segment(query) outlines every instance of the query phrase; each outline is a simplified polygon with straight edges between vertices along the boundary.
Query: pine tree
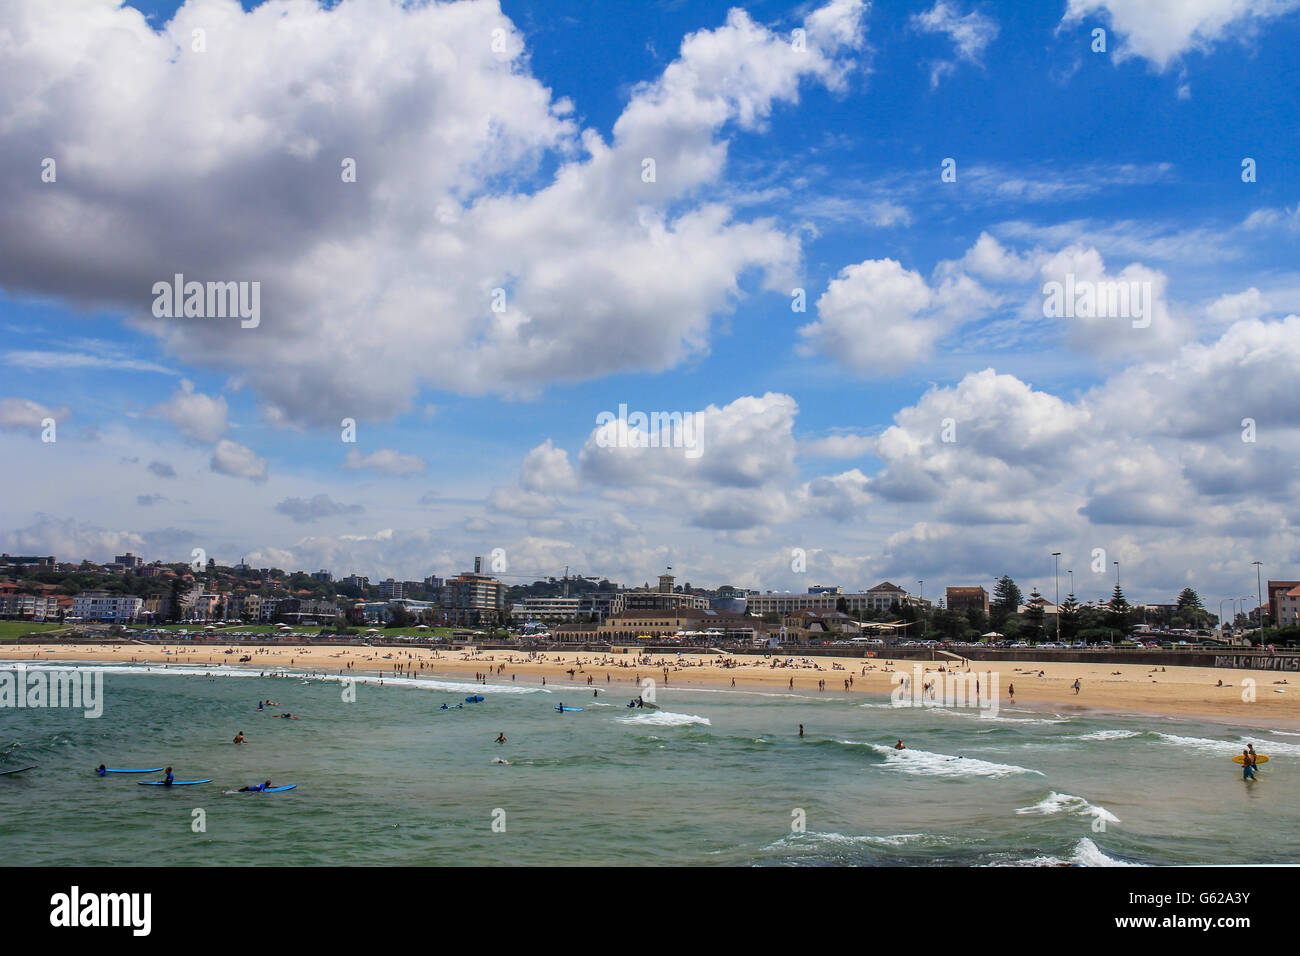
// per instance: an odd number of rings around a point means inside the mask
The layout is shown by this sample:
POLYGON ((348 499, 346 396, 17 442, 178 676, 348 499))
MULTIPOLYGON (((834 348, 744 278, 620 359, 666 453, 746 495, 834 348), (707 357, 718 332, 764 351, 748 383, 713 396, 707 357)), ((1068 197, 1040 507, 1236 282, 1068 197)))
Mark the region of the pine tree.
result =
POLYGON ((1180 593, 1176 602, 1178 609, 1204 610, 1203 605, 1196 591, 1190 587, 1186 587, 1180 593))
POLYGON ((993 628, 998 631, 1009 617, 1015 614, 1023 600, 1022 593, 1011 577, 1005 575, 996 583, 994 591, 994 600, 990 610, 990 617, 993 628))
POLYGON ((1080 606, 1072 591, 1067 597, 1066 601, 1061 604, 1059 612, 1062 640, 1071 642, 1080 629, 1080 606))
POLYGON ((1132 608, 1126 600, 1118 582, 1114 588, 1111 600, 1106 606, 1105 626, 1119 630, 1123 635, 1127 635, 1129 630, 1132 608))

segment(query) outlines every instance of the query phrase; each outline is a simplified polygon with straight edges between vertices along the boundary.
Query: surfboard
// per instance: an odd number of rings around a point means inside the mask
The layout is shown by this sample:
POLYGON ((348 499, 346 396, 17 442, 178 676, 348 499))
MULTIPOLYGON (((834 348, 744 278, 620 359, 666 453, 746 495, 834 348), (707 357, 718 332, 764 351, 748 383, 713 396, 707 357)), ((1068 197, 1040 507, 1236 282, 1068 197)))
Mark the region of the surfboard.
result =
POLYGON ((554 708, 557 712, 581 712, 584 708, 562 707, 558 706, 554 708))
MULTIPOLYGON (((177 780, 172 782, 171 786, 183 786, 207 783, 212 782, 211 778, 208 779, 183 781, 177 780)), ((138 783, 141 785, 168 786, 164 781, 143 781, 138 783)))
POLYGON ((465 697, 465 701, 473 703, 476 702, 482 702, 485 698, 482 696, 477 695, 473 696, 465 697))
MULTIPOLYGON (((1255 764, 1262 764, 1269 761, 1270 757, 1266 755, 1257 755, 1255 759, 1255 764)), ((1244 765, 1244 755, 1235 755, 1232 759, 1235 764, 1244 765)))
POLYGON ((162 772, 164 768, 125 769, 106 768, 105 773, 153 773, 162 772))
POLYGON ((8 775, 21 773, 31 769, 36 769, 35 765, 27 767, 4 771, 0 771, 0 775, 8 775))

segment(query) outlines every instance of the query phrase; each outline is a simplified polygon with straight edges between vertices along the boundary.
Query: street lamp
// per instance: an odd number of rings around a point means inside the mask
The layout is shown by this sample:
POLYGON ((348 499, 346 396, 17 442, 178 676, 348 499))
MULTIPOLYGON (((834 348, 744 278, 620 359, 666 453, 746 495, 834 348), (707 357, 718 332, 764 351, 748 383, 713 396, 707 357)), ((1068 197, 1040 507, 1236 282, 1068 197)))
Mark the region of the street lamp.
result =
POLYGON ((1052 551, 1052 557, 1057 559, 1056 581, 1057 597, 1057 644, 1061 644, 1061 551, 1052 551))
POLYGON ((1219 623, 1220 637, 1222 640, 1224 632, 1223 607, 1224 602, 1232 600, 1231 598, 1225 598, 1220 600, 1219 609, 1219 615, 1218 619, 1219 623))
POLYGON ((923 618, 922 623, 922 640, 925 640, 926 636, 926 618, 923 600, 923 580, 918 580, 918 584, 920 585, 919 596, 923 618))
POLYGON ((1261 576, 1262 562, 1257 560, 1251 563, 1256 566, 1257 572, 1257 592, 1259 604, 1259 628, 1261 645, 1263 640, 1263 614, 1262 591, 1261 576))
POLYGON ((1120 561, 1114 561, 1113 563, 1116 568, 1116 587, 1120 586, 1120 561))

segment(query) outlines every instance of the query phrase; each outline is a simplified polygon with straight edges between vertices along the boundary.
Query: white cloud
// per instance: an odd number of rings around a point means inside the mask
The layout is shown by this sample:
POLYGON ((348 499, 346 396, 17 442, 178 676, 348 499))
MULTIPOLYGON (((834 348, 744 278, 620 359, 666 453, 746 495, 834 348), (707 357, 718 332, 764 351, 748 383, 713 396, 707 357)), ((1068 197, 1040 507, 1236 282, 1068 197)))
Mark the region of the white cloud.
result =
MULTIPOLYGON (((911 17, 912 26, 920 32, 945 34, 951 40, 955 47, 958 58, 973 64, 980 64, 985 50, 998 35, 999 27, 995 21, 975 11, 960 16, 956 8, 945 0, 938 0, 932 8, 911 17)), ((955 70, 956 64, 950 61, 938 61, 932 65, 931 84, 937 86, 941 78, 955 70)))
POLYGON ((266 480, 268 470, 267 461, 245 446, 229 440, 223 439, 217 443, 210 461, 211 470, 220 474, 249 479, 258 482, 266 480))
POLYGON ((567 451, 555 447, 551 439, 547 439, 543 444, 534 448, 525 457, 522 465, 520 484, 525 490, 546 494, 553 494, 575 490, 577 486, 577 476, 569 461, 567 451))
POLYGON ((357 515, 363 513, 364 507, 357 505, 349 505, 334 501, 328 494, 318 494, 309 499, 297 497, 286 498, 276 505, 275 510, 289 517, 297 523, 306 523, 324 518, 347 515, 357 515))
POLYGON ((841 90, 863 41, 864 3, 835 0, 805 18, 810 47, 802 52, 737 8, 719 28, 692 33, 660 76, 635 88, 608 141, 573 120, 573 104, 557 99, 530 74, 521 35, 494 3, 424 4, 266 2, 254 8, 189 0, 159 32, 118 0, 87 0, 75 5, 15 0, 0 10, 0 32, 21 39, 0 48, 0 67, 9 79, 0 92, 0 285, 82 304, 128 309, 182 361, 198 366, 240 369, 239 383, 254 389, 272 421, 334 425, 342 415, 384 417, 408 408, 424 384, 469 393, 531 394, 551 383, 635 370, 661 371, 708 350, 712 318, 733 308, 744 276, 759 273, 766 288, 788 290, 800 260, 799 240, 769 220, 739 221, 728 206, 705 201, 726 170, 728 124, 759 130, 775 109, 795 103, 806 81, 841 90), (262 323, 254 330, 225 319, 153 319, 151 288, 179 270, 189 279, 261 282, 262 323), (36 154, 58 159, 58 189, 17 171, 18 157, 36 154), (206 53, 191 52, 191 29, 206 30, 206 53), (494 53, 487 39, 504 29, 509 53, 494 53), (356 159, 356 182, 341 181, 343 159, 356 159), (646 157, 657 162, 655 182, 641 181, 646 157), (177 221, 208 223, 209 229, 176 232, 177 221), (505 313, 490 308, 497 288, 505 290, 505 313), (384 37, 383 43, 357 44, 357 36, 384 37))
POLYGON ((211 397, 195 391, 193 383, 188 380, 182 380, 179 389, 165 402, 150 409, 148 414, 171 422, 186 437, 205 444, 213 443, 228 431, 228 404, 223 396, 211 397))
POLYGON ((1264 21, 1288 14, 1300 5, 1296 0, 1070 0, 1062 20, 1063 25, 1077 24, 1089 16, 1105 14, 1113 29, 1124 35, 1124 42, 1116 51, 1118 57, 1137 56, 1145 58, 1162 72, 1174 59, 1191 50, 1207 51, 1218 41, 1260 28, 1264 21))
POLYGON ((71 410, 67 407, 52 408, 30 400, 14 397, 0 399, 0 429, 11 430, 24 430, 33 435, 39 435, 42 429, 42 422, 46 419, 53 419, 57 424, 66 420, 71 416, 71 410))
POLYGON ((417 455, 406 454, 390 449, 380 449, 364 457, 356 448, 349 450, 343 467, 354 470, 365 470, 380 474, 391 475, 404 475, 425 471, 428 463, 417 455))
POLYGON ((1270 311, 1271 305, 1256 287, 1251 287, 1243 292, 1234 294, 1224 294, 1206 307, 1206 317, 1214 323, 1232 324, 1248 318, 1259 318, 1270 311))

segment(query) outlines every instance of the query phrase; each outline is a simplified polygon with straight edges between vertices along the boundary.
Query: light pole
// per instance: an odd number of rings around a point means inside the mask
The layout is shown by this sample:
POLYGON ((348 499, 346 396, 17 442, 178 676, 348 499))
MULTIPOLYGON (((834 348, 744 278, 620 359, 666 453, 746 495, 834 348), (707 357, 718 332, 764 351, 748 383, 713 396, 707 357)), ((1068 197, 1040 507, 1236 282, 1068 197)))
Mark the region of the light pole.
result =
POLYGON ((1262 562, 1257 560, 1251 563, 1256 566, 1257 572, 1257 592, 1259 604, 1259 624, 1260 642, 1263 643, 1263 626, 1264 620, 1262 598, 1262 589, 1261 576, 1262 562))
POLYGON ((1219 615, 1218 619, 1220 634, 1220 639, 1222 639, 1224 635, 1223 606, 1225 601, 1230 601, 1232 598, 1225 598, 1220 600, 1219 609, 1219 615))
POLYGON ((1053 552, 1052 555, 1056 558, 1054 578, 1055 580, 1055 611, 1057 639, 1057 643, 1060 644, 1060 612, 1059 589, 1059 558, 1062 552, 1053 552))
POLYGON ((1120 585, 1120 561, 1114 561, 1113 563, 1116 568, 1116 586, 1119 587, 1120 585))
POLYGON ((923 600, 923 580, 918 580, 918 584, 920 585, 919 596, 923 618, 922 623, 922 640, 925 640, 926 636, 926 618, 923 600))

